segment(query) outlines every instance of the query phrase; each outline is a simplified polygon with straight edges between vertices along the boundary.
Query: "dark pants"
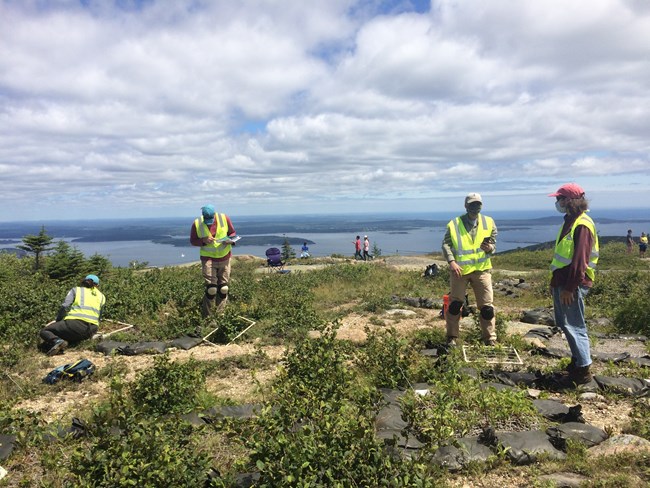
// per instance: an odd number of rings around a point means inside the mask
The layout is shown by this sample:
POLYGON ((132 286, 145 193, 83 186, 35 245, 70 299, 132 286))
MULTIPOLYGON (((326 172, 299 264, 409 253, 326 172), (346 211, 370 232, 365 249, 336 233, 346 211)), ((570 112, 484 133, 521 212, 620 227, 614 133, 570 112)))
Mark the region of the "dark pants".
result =
POLYGON ((98 330, 97 326, 84 321, 75 319, 73 320, 62 320, 48 325, 40 331, 40 337, 49 344, 57 339, 62 339, 70 343, 76 343, 91 338, 98 330))

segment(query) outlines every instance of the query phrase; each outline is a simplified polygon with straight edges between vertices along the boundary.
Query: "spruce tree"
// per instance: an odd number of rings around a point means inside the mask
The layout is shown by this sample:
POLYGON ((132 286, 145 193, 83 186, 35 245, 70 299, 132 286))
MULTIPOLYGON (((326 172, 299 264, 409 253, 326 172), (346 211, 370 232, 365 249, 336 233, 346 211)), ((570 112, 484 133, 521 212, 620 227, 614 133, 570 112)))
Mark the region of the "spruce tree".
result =
POLYGON ((27 235, 22 239, 23 245, 18 245, 17 248, 35 255, 35 269, 40 269, 40 258, 42 254, 52 248, 50 245, 54 238, 46 233, 44 225, 38 235, 27 235))
POLYGON ((372 253, 373 258, 375 258, 381 256, 382 252, 382 251, 378 246, 376 242, 374 244, 373 242, 372 253))
POLYGON ((64 241, 58 241, 53 252, 48 258, 46 269, 47 274, 51 278, 59 280, 64 280, 70 278, 77 278, 84 274, 87 265, 83 253, 76 248, 64 241))
POLYGON ((282 247, 282 259, 285 261, 296 257, 296 254, 289 242, 288 238, 285 237, 282 247))
POLYGON ((101 277, 111 270, 113 267, 111 261, 106 257, 97 253, 95 253, 88 259, 86 265, 86 269, 87 273, 91 273, 101 277))

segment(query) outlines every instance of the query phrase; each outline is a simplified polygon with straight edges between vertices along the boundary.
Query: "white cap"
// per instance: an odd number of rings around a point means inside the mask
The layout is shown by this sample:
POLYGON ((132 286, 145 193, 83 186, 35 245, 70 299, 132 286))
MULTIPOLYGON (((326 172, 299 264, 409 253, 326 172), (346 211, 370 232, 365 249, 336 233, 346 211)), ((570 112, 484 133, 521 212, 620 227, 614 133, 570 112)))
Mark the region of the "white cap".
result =
POLYGON ((478 193, 470 193, 466 196, 465 201, 465 205, 475 202, 479 202, 482 203, 482 198, 480 194, 478 193))

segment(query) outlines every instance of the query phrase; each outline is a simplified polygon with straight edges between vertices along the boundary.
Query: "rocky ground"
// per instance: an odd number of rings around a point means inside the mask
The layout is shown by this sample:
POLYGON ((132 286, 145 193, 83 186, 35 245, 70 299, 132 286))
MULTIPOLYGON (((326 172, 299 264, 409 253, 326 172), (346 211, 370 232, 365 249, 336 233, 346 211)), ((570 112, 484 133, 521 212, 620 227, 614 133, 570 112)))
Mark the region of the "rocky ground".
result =
MULTIPOLYGON (((98 371, 91 381, 52 387, 47 395, 37 396, 23 402, 17 406, 40 413, 49 421, 70 419, 80 407, 97 401, 106 393, 111 369, 117 369, 128 380, 133 379, 140 372, 152 365, 154 356, 148 355, 128 356, 107 356, 91 351, 90 344, 86 343, 74 348, 68 349, 63 355, 52 357, 39 356, 34 369, 43 377, 52 369, 83 357, 90 359, 96 366, 98 371)), ((414 308, 396 304, 394 309, 378 314, 352 312, 343 318, 338 333, 339 338, 362 343, 366 337, 365 328, 376 329, 386 327, 393 327, 403 334, 419 329, 435 327, 444 330, 444 322, 438 309, 414 308)), ((255 371, 233 368, 221 375, 215 375, 208 380, 208 389, 217 396, 241 403, 254 402, 261 386, 267 384, 275 377, 278 361, 286 349, 282 346, 265 345, 262 350, 271 359, 270 366, 255 371)), ((555 398, 568 405, 581 404, 586 422, 618 435, 630 419, 632 399, 599 394, 581 398, 578 393, 570 391, 565 393, 551 393, 549 398, 555 398)), ((192 357, 201 361, 216 360, 256 353, 256 345, 243 337, 239 342, 231 345, 212 345, 207 342, 190 350, 172 350, 170 354, 172 360, 192 357)), ((454 485, 466 487, 483 486, 520 486, 526 482, 515 472, 510 471, 506 473, 490 473, 479 482, 461 475, 453 481, 454 485)), ((620 340, 616 341, 596 340, 594 350, 604 352, 616 352, 624 350, 637 356, 648 352, 642 342, 620 340)), ((422 270, 436 260, 426 256, 409 257, 395 256, 386 258, 384 263, 397 269, 422 270)), ((523 366, 517 367, 524 370, 533 370, 557 364, 560 360, 522 353, 523 366)), ((508 328, 509 332, 524 335, 527 330, 538 326, 514 321, 508 328)), ((611 364, 594 362, 595 373, 603 374, 611 372, 611 364)), ((298 265, 288 268, 304 271, 328 265, 321 264, 298 265)), ((553 337, 550 346, 568 348, 560 335, 553 337)), ((465 328, 474 327, 473 318, 467 317, 461 325, 465 328)), ((539 395, 531 391, 531 396, 539 395)), ((650 376, 646 369, 646 377, 650 376)))

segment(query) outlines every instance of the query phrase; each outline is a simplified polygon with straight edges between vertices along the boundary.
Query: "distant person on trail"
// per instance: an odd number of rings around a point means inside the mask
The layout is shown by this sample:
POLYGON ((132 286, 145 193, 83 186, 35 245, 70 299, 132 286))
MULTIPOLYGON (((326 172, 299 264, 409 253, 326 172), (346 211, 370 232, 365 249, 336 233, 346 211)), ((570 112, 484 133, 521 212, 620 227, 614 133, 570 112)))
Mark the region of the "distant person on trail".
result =
POLYGON ((560 187, 556 192, 549 195, 556 198, 555 206, 560 213, 565 214, 564 221, 556 239, 554 256, 550 266, 552 276, 550 285, 553 298, 555 323, 565 334, 572 356, 571 361, 559 379, 560 387, 569 388, 592 381, 591 368, 590 344, 585 321, 585 298, 593 284, 599 252, 598 236, 594 222, 587 214, 588 206, 584 190, 576 183, 568 183, 560 187))
POLYGON ((648 244, 648 236, 643 232, 642 231, 641 236, 639 242, 639 256, 643 258, 644 257, 647 250, 648 244))
POLYGON ((635 243, 634 240, 632 233, 632 229, 628 229, 626 238, 627 254, 631 254, 635 243))
POLYGON ((216 213, 213 205, 209 204, 201 208, 201 216, 193 221, 190 232, 191 245, 200 247, 200 256, 202 267, 202 274, 206 288, 202 303, 202 317, 207 317, 215 311, 222 311, 226 304, 228 296, 228 288, 231 269, 230 263, 231 255, 231 249, 235 242, 228 238, 237 236, 234 227, 229 217, 223 213, 216 213))
POLYGON ((364 235, 363 252, 363 257, 364 261, 370 259, 370 256, 369 252, 370 248, 370 244, 367 234, 365 237, 364 235))
POLYGON ((477 193, 469 193, 465 198, 465 208, 467 212, 448 223, 442 246, 443 255, 450 266, 450 302, 446 315, 447 343, 455 347, 459 334, 459 325, 462 307, 465 300, 466 289, 468 284, 472 286, 480 313, 480 324, 483 343, 493 347, 496 343, 495 312, 493 304, 493 296, 490 255, 495 252, 496 246, 497 229, 493 219, 482 214, 482 196, 477 193))
POLYGON ((300 258, 310 258, 309 249, 306 242, 304 242, 302 246, 301 251, 300 258))
POLYGON ((361 252, 361 242, 360 237, 358 234, 355 241, 352 242, 355 244, 355 254, 354 256, 355 260, 358 259, 363 259, 361 252))
POLYGON ((45 326, 39 334, 44 341, 44 348, 48 356, 62 353, 69 344, 92 338, 97 332, 102 312, 105 302, 105 296, 98 290, 99 278, 95 275, 91 274, 86 276, 79 286, 71 289, 66 296, 58 312, 55 321, 45 326))

